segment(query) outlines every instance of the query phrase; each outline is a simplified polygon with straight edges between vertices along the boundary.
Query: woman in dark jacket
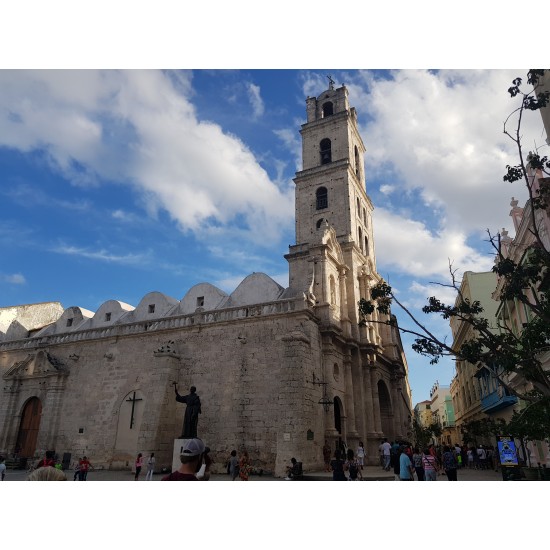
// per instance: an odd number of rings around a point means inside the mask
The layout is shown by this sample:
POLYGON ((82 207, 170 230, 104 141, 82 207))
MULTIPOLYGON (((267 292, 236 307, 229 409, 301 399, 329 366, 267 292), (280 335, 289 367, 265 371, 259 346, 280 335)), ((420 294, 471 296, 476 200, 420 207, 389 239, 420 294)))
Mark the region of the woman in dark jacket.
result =
POLYGON ((336 450, 334 456, 335 458, 331 461, 330 465, 333 473, 333 481, 347 481, 344 471, 344 462, 341 458, 341 454, 340 450, 336 450))

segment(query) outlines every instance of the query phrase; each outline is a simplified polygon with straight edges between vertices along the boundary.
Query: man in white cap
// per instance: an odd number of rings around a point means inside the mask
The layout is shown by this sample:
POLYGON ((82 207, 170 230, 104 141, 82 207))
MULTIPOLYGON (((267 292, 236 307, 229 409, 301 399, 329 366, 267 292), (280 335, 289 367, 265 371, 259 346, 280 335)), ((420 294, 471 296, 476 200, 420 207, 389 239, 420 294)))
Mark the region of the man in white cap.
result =
POLYGON ((204 445, 201 439, 194 438, 186 441, 183 447, 180 456, 181 466, 175 471, 162 478, 162 481, 195 481, 199 480, 196 474, 199 472, 204 461, 206 467, 204 476, 200 479, 208 480, 210 476, 209 468, 212 460, 208 457, 209 448, 204 445))

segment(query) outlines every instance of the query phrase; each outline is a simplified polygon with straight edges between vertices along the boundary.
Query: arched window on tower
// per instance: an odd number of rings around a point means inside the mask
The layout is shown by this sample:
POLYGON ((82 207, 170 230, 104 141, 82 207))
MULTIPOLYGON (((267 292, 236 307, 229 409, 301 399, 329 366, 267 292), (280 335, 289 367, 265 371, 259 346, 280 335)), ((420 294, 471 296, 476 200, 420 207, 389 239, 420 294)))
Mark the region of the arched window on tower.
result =
POLYGON ((321 187, 317 189, 316 194, 316 208, 317 210, 324 209, 328 207, 328 193, 326 188, 325 187, 321 187))
POLYGON ((330 102, 325 102, 322 107, 322 114, 323 118, 324 118, 328 116, 333 115, 333 103, 329 101, 330 102))
POLYGON ((367 257, 369 255, 368 240, 367 236, 365 236, 364 241, 365 245, 365 249, 364 252, 367 257))
POLYGON ((358 229, 358 241, 359 247, 363 252, 363 247, 362 249, 363 244, 362 231, 360 226, 358 229))
POLYGON ((357 200, 357 214, 360 219, 361 216, 361 210, 360 201, 358 197, 357 200))
POLYGON ((355 172, 357 177, 360 177, 360 169, 359 152, 357 146, 354 147, 355 163, 355 172))
POLYGON ((367 225, 367 221, 366 210, 367 209, 363 208, 363 220, 365 224, 366 227, 367 225))
POLYGON ((329 221, 324 218, 322 218, 318 220, 316 224, 316 229, 319 229, 325 225, 325 223, 329 223, 327 222, 329 221))
POLYGON ((320 143, 320 149, 321 165, 323 165, 332 162, 331 151, 331 140, 325 137, 320 143))

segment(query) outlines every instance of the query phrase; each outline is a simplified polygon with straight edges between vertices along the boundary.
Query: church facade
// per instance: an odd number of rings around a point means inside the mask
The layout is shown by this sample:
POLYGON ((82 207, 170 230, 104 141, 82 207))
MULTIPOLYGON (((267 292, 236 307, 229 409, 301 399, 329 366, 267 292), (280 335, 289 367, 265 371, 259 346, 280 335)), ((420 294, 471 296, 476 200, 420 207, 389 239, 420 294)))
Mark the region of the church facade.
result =
POLYGON ((285 289, 263 273, 252 273, 229 295, 208 282, 192 287, 180 301, 156 291, 146 295, 136 307, 110 299, 94 313, 75 306, 65 309, 58 303, 24 305, 0 309, 0 372, 3 380, 0 396, 0 454, 32 457, 48 449, 78 457, 86 454, 96 467, 130 468, 137 453, 155 453, 157 467, 171 466, 174 439, 180 435, 185 406, 175 402, 175 384, 182 395, 195 385, 203 406, 197 433, 210 448, 219 472, 232 449, 247 450, 254 466, 282 475, 292 455, 302 462, 306 471, 322 469, 325 440, 334 449, 344 441, 353 450, 363 440, 369 464, 377 464, 380 439, 408 438, 411 419, 411 399, 406 358, 397 328, 375 322, 360 327, 357 304, 381 278, 376 270, 371 201, 366 193, 363 157, 365 150, 358 128, 356 110, 350 106, 346 86, 335 88, 332 84, 318 97, 306 99, 307 122, 302 125, 303 169, 296 174, 296 242, 285 256, 289 264, 289 287, 285 289))

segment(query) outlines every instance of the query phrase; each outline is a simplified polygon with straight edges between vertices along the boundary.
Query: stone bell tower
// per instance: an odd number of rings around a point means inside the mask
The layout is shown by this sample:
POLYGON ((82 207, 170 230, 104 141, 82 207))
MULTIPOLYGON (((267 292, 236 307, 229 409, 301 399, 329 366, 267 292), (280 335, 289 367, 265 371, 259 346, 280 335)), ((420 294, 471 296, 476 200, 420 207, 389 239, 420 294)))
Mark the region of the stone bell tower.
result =
POLYGON ((314 296, 317 306, 329 305, 331 310, 327 315, 342 322, 346 332, 358 333, 357 301, 366 295, 369 279, 376 275, 372 221, 372 204, 366 193, 363 155, 366 150, 358 129, 356 109, 349 106, 348 91, 345 86, 335 88, 331 79, 329 88, 316 98, 306 98, 307 122, 301 127, 303 167, 295 176, 296 192, 296 245, 291 247, 287 259, 290 264, 290 287, 314 296))
POLYGON ((313 383, 323 387, 325 392, 319 403, 324 405, 324 438, 334 450, 344 442, 354 449, 360 440, 365 443, 370 460, 376 461, 380 437, 394 438, 405 434, 409 411, 403 379, 407 376, 406 362, 398 334, 383 322, 389 318, 375 313, 365 326, 359 326, 358 303, 361 298, 369 298, 371 288, 382 280, 376 270, 372 220, 373 205, 366 193, 363 155, 366 149, 359 133, 356 109, 350 106, 346 86, 335 88, 333 80, 329 78, 329 88, 318 96, 306 100, 307 122, 301 126, 303 161, 303 169, 295 177, 296 242, 285 256, 289 263, 289 295, 302 296, 309 304, 317 320, 321 345, 321 355, 313 383))

